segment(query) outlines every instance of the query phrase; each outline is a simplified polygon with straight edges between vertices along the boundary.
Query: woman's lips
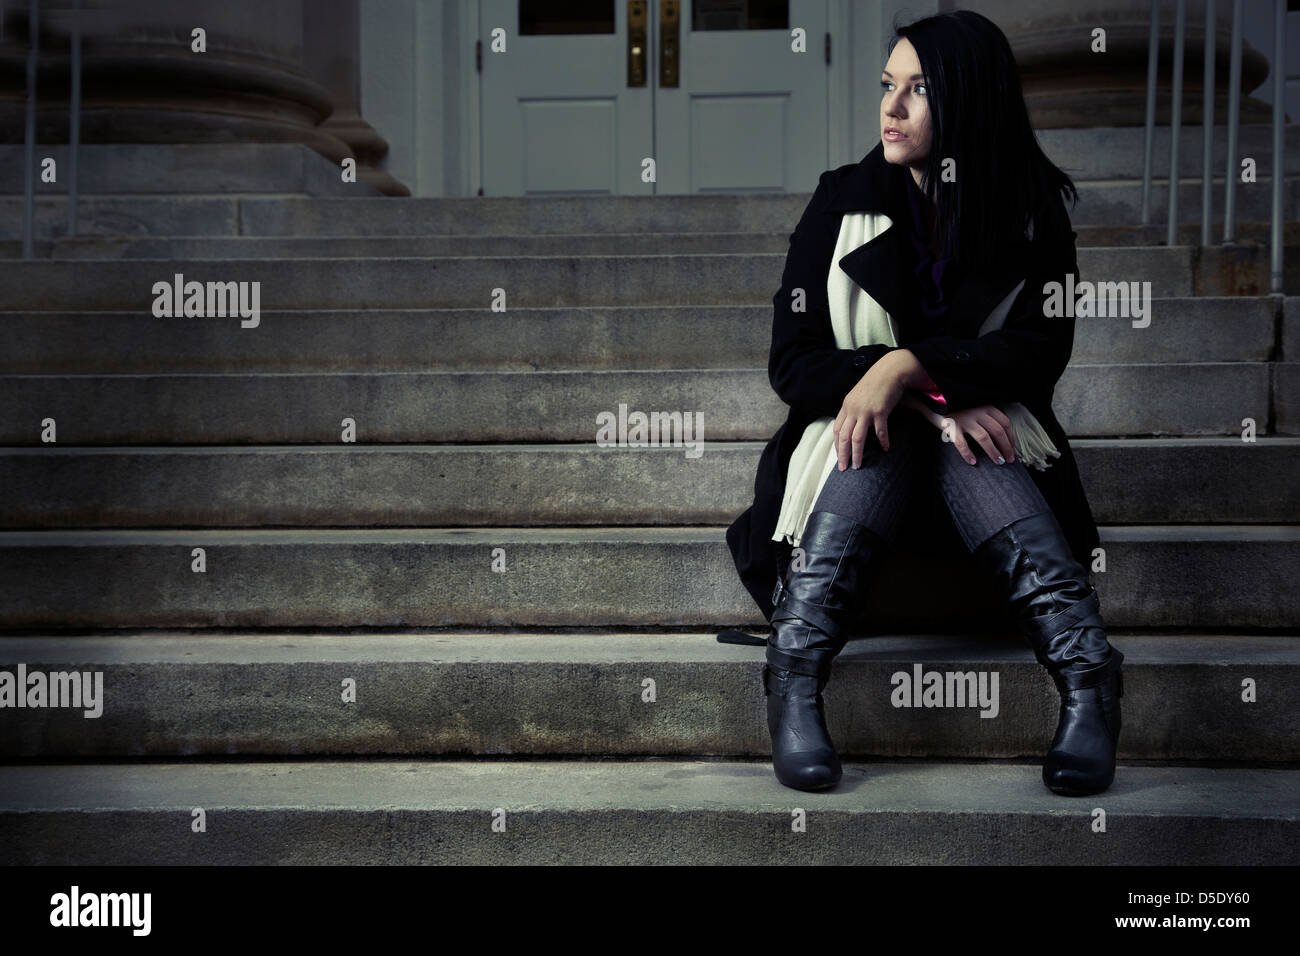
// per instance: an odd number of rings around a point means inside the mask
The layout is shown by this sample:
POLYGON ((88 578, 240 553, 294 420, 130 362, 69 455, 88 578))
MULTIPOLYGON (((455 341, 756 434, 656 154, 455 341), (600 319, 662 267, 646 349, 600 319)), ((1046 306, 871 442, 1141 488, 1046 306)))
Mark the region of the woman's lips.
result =
POLYGON ((886 141, 893 142, 899 141, 906 138, 905 134, 892 131, 885 131, 883 137, 886 141))

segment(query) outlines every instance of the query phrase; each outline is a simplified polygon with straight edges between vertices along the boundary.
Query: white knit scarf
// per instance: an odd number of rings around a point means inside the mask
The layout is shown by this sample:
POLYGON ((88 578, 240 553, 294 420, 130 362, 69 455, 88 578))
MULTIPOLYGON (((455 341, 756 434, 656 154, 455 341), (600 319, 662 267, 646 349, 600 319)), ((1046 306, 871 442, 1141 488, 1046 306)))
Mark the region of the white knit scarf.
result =
MULTIPOLYGON (((840 259, 892 226, 891 218, 881 213, 858 212, 844 214, 827 282, 827 290, 832 326, 837 349, 853 349, 872 344, 898 345, 896 321, 837 265, 840 259)), ((787 539, 792 546, 798 547, 807 519, 837 458, 834 445, 833 416, 825 416, 808 424, 789 462, 782 506, 772 541, 787 539)), ((1013 424, 1016 458, 1041 471, 1050 466, 1049 457, 1060 457, 1059 451, 1033 415, 1018 402, 999 406, 1013 424)), ((979 335, 1001 327, 1024 283, 1023 279, 990 314, 980 328, 979 335)), ((943 440, 940 432, 935 429, 935 440, 943 440)))

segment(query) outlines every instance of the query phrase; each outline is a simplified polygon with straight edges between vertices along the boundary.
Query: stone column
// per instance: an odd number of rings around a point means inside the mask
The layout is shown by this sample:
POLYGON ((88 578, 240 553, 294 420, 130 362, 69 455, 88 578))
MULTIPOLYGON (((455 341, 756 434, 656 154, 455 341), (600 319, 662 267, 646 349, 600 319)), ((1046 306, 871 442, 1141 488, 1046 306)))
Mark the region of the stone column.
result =
MULTIPOLYGON (((1149 0, 1003 0, 943 0, 941 10, 970 9, 992 19, 1008 37, 1020 68, 1031 121, 1036 128, 1070 128, 1104 126, 1140 126, 1144 124, 1150 13, 1149 0), (1091 53, 1091 32, 1097 27, 1106 30, 1106 53, 1091 53)), ((1188 125, 1202 124, 1202 87, 1205 10, 1204 0, 1187 0, 1184 43, 1182 122, 1188 125)), ((1176 0, 1161 0, 1156 124, 1168 126, 1170 117, 1176 0)), ((1216 2, 1215 121, 1226 123, 1232 0, 1216 2)), ((1268 77, 1269 63, 1263 55, 1243 43, 1241 123, 1269 123, 1270 106, 1246 95, 1268 77)))
POLYGON ((410 189, 377 166, 389 149, 387 141, 360 115, 360 19, 359 0, 311 0, 304 8, 305 67, 310 76, 328 89, 335 109, 321 128, 347 144, 358 161, 358 177, 386 195, 410 196, 410 189))
MULTIPOLYGON (((348 142, 325 123, 338 106, 330 89, 311 76, 304 64, 304 0, 84 0, 81 21, 83 71, 81 134, 83 143, 295 142, 305 144, 336 163, 354 152, 348 142), (192 30, 206 31, 206 52, 193 52, 192 30)), ((72 0, 43 0, 41 7, 41 43, 38 82, 38 141, 47 144, 68 142, 69 62, 72 0)), ((28 25, 27 0, 0 0, 4 25, 0 43, 0 143, 22 143, 28 25)))

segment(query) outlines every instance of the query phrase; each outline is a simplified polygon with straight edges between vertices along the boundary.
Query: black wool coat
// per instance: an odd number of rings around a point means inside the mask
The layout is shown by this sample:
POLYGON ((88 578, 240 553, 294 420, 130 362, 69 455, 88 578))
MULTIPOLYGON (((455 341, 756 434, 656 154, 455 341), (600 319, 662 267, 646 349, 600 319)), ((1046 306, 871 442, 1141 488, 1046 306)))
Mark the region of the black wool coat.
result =
MULTIPOLYGON (((1010 244, 991 271, 961 268, 952 294, 945 335, 924 334, 910 237, 904 166, 887 163, 880 143, 861 162, 825 171, 792 236, 774 307, 769 372, 771 386, 790 409, 787 420, 767 444, 758 462, 753 503, 728 528, 725 536, 741 580, 769 621, 773 610, 771 594, 790 545, 771 540, 782 504, 789 461, 807 425, 821 416, 837 416, 844 398, 876 361, 894 348, 880 344, 840 350, 834 341, 826 289, 829 268, 840 268, 898 323, 900 347, 912 351, 954 411, 980 405, 1019 402, 1033 414, 1061 453, 1045 471, 1027 469, 1063 529, 1075 558, 1087 569, 1100 539, 1068 441, 1050 406, 1055 385, 1070 359, 1074 335, 1074 316, 1044 316, 1045 283, 1066 281, 1067 272, 1079 280, 1074 231, 1059 192, 1035 213, 1032 236, 1010 244), (892 225, 860 247, 832 262, 843 214, 856 210, 887 213, 892 225), (1001 328, 978 336, 980 325, 1022 280, 1026 280, 1001 328), (806 312, 793 312, 792 289, 804 289, 806 312)), ((935 544, 940 549, 961 541, 948 518, 951 535, 935 544)))

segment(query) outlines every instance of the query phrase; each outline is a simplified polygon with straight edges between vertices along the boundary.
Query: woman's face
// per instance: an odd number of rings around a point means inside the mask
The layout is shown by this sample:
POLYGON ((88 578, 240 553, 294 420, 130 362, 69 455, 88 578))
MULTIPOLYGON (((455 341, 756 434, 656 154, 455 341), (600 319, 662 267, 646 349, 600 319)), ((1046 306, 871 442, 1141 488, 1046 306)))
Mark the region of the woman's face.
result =
POLYGON ((920 64, 914 46, 905 37, 896 44, 882 74, 881 130, 885 160, 891 163, 907 165, 911 169, 914 180, 919 184, 922 169, 930 151, 931 137, 931 119, 928 103, 928 89, 922 77, 920 64), (897 130, 900 135, 894 135, 891 130, 897 130))

